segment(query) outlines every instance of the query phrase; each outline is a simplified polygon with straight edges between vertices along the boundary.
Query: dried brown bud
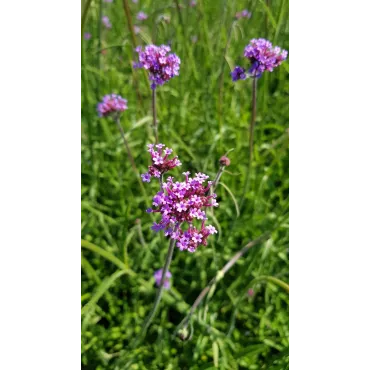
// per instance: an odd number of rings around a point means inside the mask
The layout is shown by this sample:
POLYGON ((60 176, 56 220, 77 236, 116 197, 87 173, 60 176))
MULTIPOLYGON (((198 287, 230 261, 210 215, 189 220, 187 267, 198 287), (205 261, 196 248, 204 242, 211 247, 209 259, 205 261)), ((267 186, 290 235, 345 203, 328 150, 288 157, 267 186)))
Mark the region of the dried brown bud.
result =
POLYGON ((229 158, 225 156, 222 156, 219 161, 220 165, 225 166, 229 166, 231 162, 229 158))

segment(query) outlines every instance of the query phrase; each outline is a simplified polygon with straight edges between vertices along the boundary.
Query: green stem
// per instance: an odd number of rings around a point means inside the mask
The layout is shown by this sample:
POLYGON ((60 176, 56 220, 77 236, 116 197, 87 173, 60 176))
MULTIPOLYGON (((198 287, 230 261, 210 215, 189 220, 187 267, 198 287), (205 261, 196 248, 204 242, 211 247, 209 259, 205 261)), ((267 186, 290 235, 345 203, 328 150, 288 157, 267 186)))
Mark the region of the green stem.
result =
MULTIPOLYGON (((176 239, 171 239, 170 242, 169 247, 166 258, 165 264, 162 272, 162 276, 158 290, 156 296, 153 307, 151 311, 147 317, 145 321, 139 341, 141 341, 145 336, 147 331, 155 316, 160 302, 162 297, 166 275, 169 270, 170 262, 171 264, 176 239)), ((180 225, 175 228, 174 232, 176 232, 180 225)))
POLYGON ((119 130, 124 143, 125 147, 127 151, 128 157, 137 179, 139 183, 139 185, 142 191, 145 198, 145 203, 146 201, 147 206, 149 206, 147 194, 144 186, 143 185, 140 175, 137 168, 132 154, 128 143, 125 136, 124 131, 120 123, 120 118, 118 115, 115 119, 115 121, 119 130))
POLYGON ((230 45, 231 40, 232 30, 236 21, 234 20, 231 24, 229 30, 228 29, 227 41, 224 49, 221 67, 221 71, 219 83, 219 89, 218 110, 219 119, 220 125, 220 129, 222 126, 222 115, 223 95, 224 75, 224 71, 226 63, 226 54, 228 49, 230 45))
POLYGON ((157 145, 159 143, 158 134, 157 118, 156 107, 156 89, 153 89, 152 92, 152 103, 153 121, 153 128, 155 137, 155 141, 157 145))
POLYGON ((240 210, 242 209, 245 200, 246 194, 249 188, 252 168, 253 155, 254 145, 254 132, 256 116, 257 98, 257 78, 254 76, 252 79, 252 102, 251 107, 252 105, 251 120, 249 130, 249 161, 247 167, 247 177, 244 185, 242 194, 242 198, 240 202, 240 210))

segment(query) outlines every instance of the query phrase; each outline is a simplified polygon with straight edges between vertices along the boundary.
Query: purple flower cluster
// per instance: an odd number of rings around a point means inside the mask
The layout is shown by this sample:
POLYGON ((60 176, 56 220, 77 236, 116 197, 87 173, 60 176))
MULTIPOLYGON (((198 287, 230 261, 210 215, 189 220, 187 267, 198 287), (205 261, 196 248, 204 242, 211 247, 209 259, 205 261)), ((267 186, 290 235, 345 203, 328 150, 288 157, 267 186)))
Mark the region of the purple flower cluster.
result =
POLYGON ((127 100, 118 95, 114 94, 109 94, 104 96, 102 102, 98 103, 97 108, 98 113, 99 117, 105 117, 111 114, 115 113, 119 113, 125 111, 127 108, 127 100))
POLYGON ((148 213, 155 212, 160 213, 162 217, 160 222, 153 224, 152 229, 157 232, 164 230, 165 235, 169 236, 177 241, 176 246, 181 250, 186 250, 193 253, 200 245, 207 245, 207 240, 208 236, 218 232, 212 225, 204 226, 207 219, 205 211, 201 209, 205 207, 217 207, 216 194, 208 195, 208 192, 213 182, 209 180, 206 186, 202 184, 210 177, 202 173, 197 173, 194 178, 189 178, 190 172, 185 172, 185 182, 175 182, 172 177, 167 177, 167 182, 163 184, 163 189, 156 194, 153 199, 153 204, 156 208, 147 210, 148 213), (193 219, 202 220, 200 231, 193 224, 193 219), (179 228, 182 223, 188 223, 189 227, 185 231, 179 228))
POLYGON ((267 40, 261 38, 259 39, 252 39, 249 45, 247 45, 244 51, 244 56, 250 60, 251 66, 246 74, 245 69, 237 65, 231 73, 232 81, 243 80, 249 77, 260 77, 264 71, 268 71, 272 72, 274 68, 278 66, 287 58, 288 52, 285 50, 283 50, 279 47, 273 47, 271 43, 267 40))
POLYGON ((246 10, 242 10, 241 12, 237 12, 235 15, 236 19, 245 18, 249 18, 247 19, 251 18, 251 14, 248 10, 244 9, 246 10))
POLYGON ((136 50, 139 55, 139 63, 135 63, 135 68, 143 68, 149 71, 149 79, 152 81, 151 88, 155 89, 157 85, 162 85, 169 80, 175 76, 179 75, 179 70, 181 61, 177 55, 173 53, 166 55, 172 49, 166 45, 157 46, 153 45, 147 45, 144 50, 139 46, 136 50))
MULTIPOLYGON (((163 269, 158 269, 160 270, 155 271, 154 276, 155 282, 158 287, 160 286, 160 284, 163 274, 163 269)), ((165 289, 169 289, 170 287, 170 279, 172 276, 171 272, 169 271, 167 271, 164 281, 163 286, 165 289)))
POLYGON ((141 21, 142 20, 146 20, 148 18, 147 14, 143 13, 145 12, 140 11, 137 15, 137 19, 141 21))
POLYGON ((277 46, 273 47, 271 43, 267 40, 261 38, 259 39, 252 39, 249 45, 247 45, 244 51, 244 56, 250 60, 252 64, 251 68, 249 69, 249 73, 258 77, 266 70, 272 72, 274 68, 278 66, 287 58, 288 52, 284 50, 277 46))
POLYGON ((158 150, 158 151, 154 148, 154 144, 148 144, 148 152, 150 153, 152 160, 152 165, 148 167, 148 172, 141 175, 143 182, 149 182, 152 176, 160 178, 162 174, 170 170, 171 169, 181 165, 181 163, 176 155, 173 159, 168 159, 168 156, 172 153, 172 149, 168 148, 163 144, 158 144, 155 146, 158 150))
POLYGON ((103 16, 102 18, 102 22, 106 28, 110 29, 111 27, 112 29, 112 26, 108 17, 109 16, 103 16))
POLYGON ((89 32, 85 32, 87 33, 84 33, 84 39, 87 40, 91 39, 91 34, 89 32))

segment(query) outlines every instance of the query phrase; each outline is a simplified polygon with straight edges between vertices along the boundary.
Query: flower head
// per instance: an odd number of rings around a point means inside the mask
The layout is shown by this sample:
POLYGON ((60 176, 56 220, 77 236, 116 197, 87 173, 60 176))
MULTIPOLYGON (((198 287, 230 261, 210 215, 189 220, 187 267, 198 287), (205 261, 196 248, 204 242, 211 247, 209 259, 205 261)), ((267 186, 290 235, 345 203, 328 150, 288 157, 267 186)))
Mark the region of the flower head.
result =
POLYGON ((105 117, 110 115, 111 114, 116 113, 120 113, 126 110, 127 108, 127 100, 118 95, 114 94, 109 94, 104 96, 102 101, 98 103, 97 108, 98 113, 99 117, 105 117))
POLYGON ((234 82, 241 79, 243 80, 247 78, 245 69, 239 66, 236 66, 232 72, 231 71, 232 81, 234 81, 234 82))
POLYGON ((192 7, 195 7, 197 4, 195 0, 191 0, 189 4, 191 8, 192 7))
POLYGON ((163 144, 158 144, 154 146, 154 144, 148 144, 148 150, 151 156, 152 160, 152 165, 148 167, 148 172, 141 175, 143 182, 149 182, 152 176, 159 178, 163 174, 171 169, 181 165, 181 162, 179 161, 177 156, 171 159, 168 158, 171 153, 172 153, 172 149, 168 148, 163 144))
POLYGON ((153 45, 147 45, 144 49, 139 46, 136 50, 139 56, 139 63, 135 64, 135 68, 143 68, 149 71, 149 78, 152 82, 151 86, 153 90, 158 85, 162 85, 169 80, 175 76, 179 75, 179 70, 181 61, 177 55, 173 53, 169 54, 167 53, 172 49, 166 45, 157 46, 153 45))
POLYGON ((103 16, 102 18, 102 22, 106 28, 110 29, 111 27, 112 29, 112 26, 108 17, 109 16, 103 16))
POLYGON ((265 70, 272 72, 274 68, 280 65, 287 57, 288 52, 286 50, 282 50, 279 46, 273 47, 271 43, 267 40, 262 38, 258 39, 252 39, 249 45, 247 45, 244 51, 244 56, 249 59, 251 63, 251 67, 248 72, 254 76, 259 77, 265 70))
MULTIPOLYGON (((163 274, 163 269, 158 269, 160 270, 155 271, 154 276, 155 282, 158 287, 160 286, 160 284, 163 274)), ((167 270, 164 281, 163 286, 165 289, 169 289, 170 287, 170 279, 172 276, 171 272, 167 270)))
POLYGON ((85 40, 89 40, 91 38, 91 34, 87 32, 85 33, 84 34, 84 38, 85 40))
POLYGON ((218 232, 212 225, 204 226, 207 219, 204 208, 218 206, 215 194, 209 195, 207 194, 213 182, 209 181, 204 186, 203 184, 209 177, 202 173, 196 173, 193 178, 189 177, 190 173, 185 171, 185 181, 176 183, 172 177, 168 177, 167 181, 163 185, 163 189, 156 194, 153 199, 153 209, 149 209, 148 212, 161 213, 161 219, 159 223, 154 223, 152 229, 157 232, 164 230, 166 235, 177 241, 176 245, 181 250, 187 250, 190 252, 195 252, 199 245, 207 245, 207 240, 208 236, 218 232), (197 229, 193 223, 197 220, 202 221, 200 229, 197 229), (188 224, 188 229, 183 231, 180 227, 183 224, 188 224))
POLYGON ((146 20, 148 18, 147 14, 143 13, 145 12, 140 11, 137 15, 137 19, 140 20, 146 20))
POLYGON ((241 12, 237 12, 235 15, 236 19, 245 18, 249 18, 247 19, 251 18, 251 13, 246 9, 242 10, 241 12))
POLYGON ((140 27, 136 25, 134 25, 133 29, 134 27, 134 33, 137 34, 141 31, 140 27))

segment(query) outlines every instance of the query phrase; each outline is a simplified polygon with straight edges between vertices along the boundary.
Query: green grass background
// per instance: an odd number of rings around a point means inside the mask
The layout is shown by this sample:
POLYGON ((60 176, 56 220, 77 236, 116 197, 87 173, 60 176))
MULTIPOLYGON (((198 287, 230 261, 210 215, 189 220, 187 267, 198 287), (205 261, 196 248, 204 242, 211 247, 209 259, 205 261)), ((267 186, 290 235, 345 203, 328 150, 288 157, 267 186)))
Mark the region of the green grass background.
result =
POLYGON ((288 369, 288 292, 281 287, 260 277, 272 276, 288 284, 288 196, 289 192, 288 133, 288 85, 289 59, 271 73, 266 73, 258 81, 257 110, 254 158, 251 171, 251 182, 247 194, 243 196, 243 187, 246 179, 249 153, 248 134, 251 109, 251 80, 232 83, 229 73, 235 65, 248 66, 242 52, 250 39, 263 37, 288 50, 288 1, 244 1, 198 0, 196 7, 189 7, 188 2, 179 1, 181 9, 179 14, 174 0, 139 0, 138 5, 128 1, 134 24, 140 25, 141 31, 136 37, 138 45, 171 43, 172 50, 181 58, 180 75, 158 89, 157 98, 160 141, 175 150, 183 165, 170 173, 180 179, 183 171, 204 172, 213 178, 218 170, 218 160, 229 148, 231 164, 223 175, 217 192, 219 205, 210 216, 210 221, 220 232, 211 238, 208 246, 199 248, 195 254, 181 252, 176 248, 170 270, 173 274, 171 291, 165 291, 158 313, 143 343, 133 351, 127 348, 140 331, 145 318, 152 307, 156 291, 152 273, 163 266, 168 246, 167 239, 151 230, 152 217, 144 211, 159 187, 155 181, 145 185, 146 195, 142 193, 128 159, 116 126, 110 119, 98 119, 95 105, 105 94, 116 92, 127 99, 129 109, 122 115, 122 122, 139 171, 144 174, 149 163, 146 144, 154 142, 151 120, 151 92, 143 70, 133 71, 131 62, 136 59, 121 0, 107 3, 92 0, 89 7, 83 32, 91 32, 91 40, 82 40, 82 203, 81 207, 82 261, 82 369, 288 369), (251 249, 225 276, 217 285, 213 295, 207 298, 195 313, 192 321, 193 337, 186 342, 171 336, 200 292, 230 258, 248 242, 271 230, 273 236, 266 242, 251 249), (235 13, 246 8, 252 12, 251 19, 241 19, 232 26, 235 13), (113 29, 107 30, 98 22, 102 15, 109 16, 113 29), (149 15, 146 21, 136 21, 136 14, 140 9, 149 15), (230 45, 224 59, 224 52, 231 25, 230 45), (160 17, 164 14, 170 16, 169 24, 160 17), (255 293, 252 298, 246 293, 252 287, 255 293), (239 215, 239 205, 244 197, 244 205, 239 215))

